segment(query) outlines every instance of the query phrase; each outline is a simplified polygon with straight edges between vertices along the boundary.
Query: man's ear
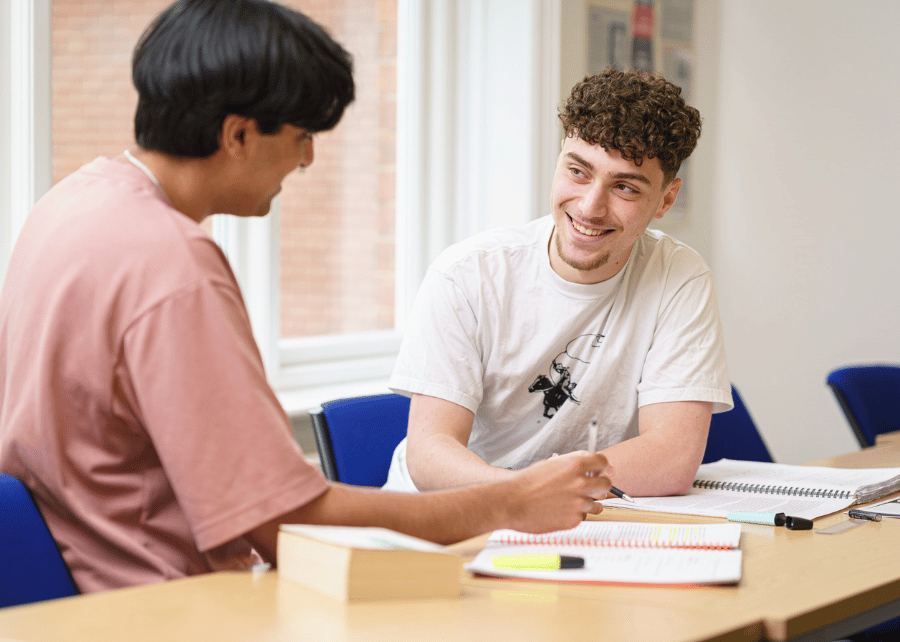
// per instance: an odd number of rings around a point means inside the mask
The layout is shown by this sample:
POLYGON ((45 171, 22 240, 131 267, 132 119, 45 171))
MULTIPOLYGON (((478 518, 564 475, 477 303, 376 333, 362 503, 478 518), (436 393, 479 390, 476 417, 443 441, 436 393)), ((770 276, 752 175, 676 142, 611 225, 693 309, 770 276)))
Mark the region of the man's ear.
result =
POLYGON ((662 218, 675 202, 682 183, 682 178, 675 178, 665 187, 663 195, 656 213, 655 212, 654 218, 662 218))
POLYGON ((251 118, 244 117, 234 114, 229 114, 224 119, 219 141, 221 149, 230 155, 236 158, 245 158, 248 152, 249 146, 253 137, 253 133, 257 131, 255 121, 251 118))

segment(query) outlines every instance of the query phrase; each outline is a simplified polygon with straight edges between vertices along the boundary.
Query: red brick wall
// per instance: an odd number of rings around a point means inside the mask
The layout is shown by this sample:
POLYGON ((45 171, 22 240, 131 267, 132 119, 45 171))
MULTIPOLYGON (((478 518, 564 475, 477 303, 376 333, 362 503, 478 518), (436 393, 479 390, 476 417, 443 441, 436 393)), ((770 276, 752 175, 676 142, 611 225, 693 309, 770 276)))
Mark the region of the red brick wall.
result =
POLYGON ((99 155, 117 155, 133 142, 133 118, 137 97, 130 78, 130 57, 135 43, 145 26, 170 2, 157 0, 125 1, 94 0, 52 0, 52 103, 53 179, 54 183, 99 155))
POLYGON ((293 175, 285 181, 281 202, 282 274, 281 303, 282 336, 315 335, 392 328, 394 321, 394 274, 396 58, 396 0, 312 0, 295 3, 315 19, 329 26, 332 34, 353 53, 358 96, 335 131, 319 134, 315 140, 316 162, 302 175, 293 175))
MULTIPOLYGON (((394 327, 394 274, 396 63, 396 0, 292 0, 283 3, 303 11, 322 24, 354 55, 357 98, 336 130, 318 135, 315 140, 316 160, 304 175, 293 174, 285 181, 281 199, 281 324, 283 337, 352 332, 394 327)), ((132 143, 136 93, 130 81, 130 59, 133 46, 144 28, 170 0, 52 0, 53 183, 99 155, 115 156, 132 143)))

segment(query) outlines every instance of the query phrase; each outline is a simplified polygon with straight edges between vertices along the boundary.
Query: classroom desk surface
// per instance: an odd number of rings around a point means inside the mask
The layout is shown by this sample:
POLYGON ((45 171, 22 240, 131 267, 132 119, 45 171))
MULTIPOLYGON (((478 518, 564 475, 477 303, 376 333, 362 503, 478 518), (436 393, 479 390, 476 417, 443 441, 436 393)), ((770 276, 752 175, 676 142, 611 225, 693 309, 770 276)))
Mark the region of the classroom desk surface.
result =
MULTIPOLYGON (((737 587, 674 588, 546 583, 464 577, 462 595, 457 599, 366 602, 346 605, 279 578, 277 573, 218 573, 151 586, 107 592, 0 610, 0 640, 31 642, 96 642, 160 640, 270 641, 305 640, 392 642, 407 640, 511 641, 522 642, 561 639, 650 640, 674 642, 833 639, 900 614, 900 557, 894 554, 900 544, 900 520, 884 519, 835 535, 742 524, 743 578, 737 587)), ((892 443, 813 463, 841 467, 900 466, 900 444, 892 443)), ((714 518, 606 509, 600 519, 681 523, 722 521, 714 518)), ((473 556, 485 539, 481 537, 453 547, 462 555, 473 556)), ((815 520, 816 529, 847 519, 843 512, 815 520)))

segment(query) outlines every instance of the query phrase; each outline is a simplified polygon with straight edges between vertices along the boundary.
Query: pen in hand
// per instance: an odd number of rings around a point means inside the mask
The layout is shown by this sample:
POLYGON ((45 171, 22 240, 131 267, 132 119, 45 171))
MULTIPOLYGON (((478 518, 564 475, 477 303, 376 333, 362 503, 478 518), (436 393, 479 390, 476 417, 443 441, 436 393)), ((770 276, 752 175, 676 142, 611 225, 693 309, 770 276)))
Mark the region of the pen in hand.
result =
POLYGON ((612 486, 609 491, 610 494, 629 502, 635 503, 634 499, 625 493, 614 486, 612 486))
MULTIPOLYGON (((596 447, 598 431, 598 425, 596 420, 592 419, 589 425, 589 437, 588 452, 596 452, 596 447)), ((634 503, 633 498, 614 486, 611 487, 608 493, 629 502, 634 503)))

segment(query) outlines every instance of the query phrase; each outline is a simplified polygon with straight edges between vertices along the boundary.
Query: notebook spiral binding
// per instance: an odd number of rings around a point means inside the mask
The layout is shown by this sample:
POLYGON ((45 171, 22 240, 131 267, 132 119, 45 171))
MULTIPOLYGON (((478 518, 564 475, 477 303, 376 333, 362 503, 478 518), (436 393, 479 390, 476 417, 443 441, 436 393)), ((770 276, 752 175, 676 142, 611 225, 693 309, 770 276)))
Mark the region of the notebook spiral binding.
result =
POLYGON ((693 486, 700 489, 725 490, 756 493, 835 499, 851 499, 855 497, 854 493, 849 491, 782 486, 760 484, 703 480, 699 479, 694 481, 693 486))
POLYGON ((700 544, 685 542, 677 539, 677 542, 644 540, 640 539, 599 539, 561 536, 557 534, 540 535, 536 534, 527 534, 520 536, 506 535, 497 541, 502 544, 547 546, 545 545, 566 546, 578 546, 624 548, 689 549, 727 550, 732 549, 731 545, 710 543, 700 544))

